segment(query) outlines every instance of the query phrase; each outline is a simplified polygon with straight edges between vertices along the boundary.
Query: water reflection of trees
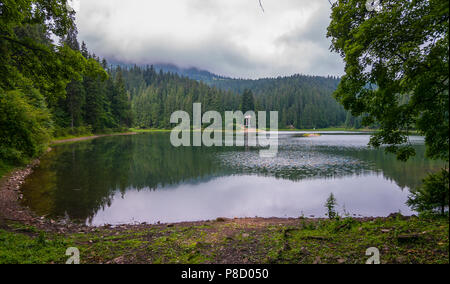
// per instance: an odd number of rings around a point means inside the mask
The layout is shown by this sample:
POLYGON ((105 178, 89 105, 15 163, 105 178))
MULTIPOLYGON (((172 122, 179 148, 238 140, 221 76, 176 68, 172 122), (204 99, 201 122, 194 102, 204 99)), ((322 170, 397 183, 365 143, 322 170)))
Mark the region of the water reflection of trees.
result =
POLYGON ((221 156, 225 164, 231 164, 234 171, 247 174, 253 174, 297 181, 316 178, 329 179, 350 176, 360 176, 377 173, 394 182, 401 188, 415 189, 422 184, 422 180, 428 173, 436 171, 443 166, 443 162, 429 160, 425 158, 425 146, 421 145, 415 146, 417 155, 407 162, 399 162, 395 155, 388 154, 382 149, 369 149, 365 147, 314 146, 296 145, 289 144, 281 147, 277 158, 273 159, 268 166, 265 161, 260 159, 257 151, 248 151, 244 154, 228 153, 221 156), (310 157, 305 159, 305 155, 310 157))
POLYGON ((38 213, 83 220, 92 219, 99 210, 111 205, 113 196, 119 191, 124 195, 128 189, 153 190, 174 184, 202 182, 213 177, 231 174, 255 174, 293 180, 322 177, 328 178, 366 173, 375 170, 383 173, 385 177, 393 180, 401 187, 413 188, 418 185, 425 174, 424 169, 438 168, 437 164, 423 159, 423 148, 418 147, 418 157, 405 164, 397 162, 394 156, 386 156, 382 150, 361 150, 325 147, 314 149, 327 155, 344 157, 349 162, 313 167, 307 165, 303 167, 289 166, 282 167, 250 166, 226 163, 221 157, 225 155, 236 158, 236 155, 250 155, 250 159, 257 159, 259 152, 255 149, 251 150, 227 148, 181 147, 176 149, 170 145, 167 134, 153 134, 124 137, 111 137, 57 147, 41 160, 41 165, 32 175, 24 188, 27 204, 38 213))
POLYGON ((369 163, 371 169, 375 170, 384 175, 388 179, 395 182, 399 187, 403 188, 415 189, 421 185, 423 179, 428 173, 436 171, 443 166, 443 162, 430 160, 425 158, 425 145, 418 145, 414 147, 416 151, 416 156, 405 162, 398 161, 395 155, 388 154, 382 149, 367 149, 353 150, 349 149, 342 152, 343 155, 347 155, 369 163))
POLYGON ((130 188, 141 190, 158 188, 182 182, 193 182, 218 174, 220 167, 209 153, 216 149, 192 148, 173 148, 164 134, 159 135, 144 135, 125 137, 116 137, 104 138, 81 143, 59 146, 42 159, 40 167, 34 172, 24 187, 28 205, 40 214, 50 213, 59 217, 68 215, 72 219, 88 219, 93 217, 97 211, 111 205, 113 197, 118 190, 124 194, 130 188))

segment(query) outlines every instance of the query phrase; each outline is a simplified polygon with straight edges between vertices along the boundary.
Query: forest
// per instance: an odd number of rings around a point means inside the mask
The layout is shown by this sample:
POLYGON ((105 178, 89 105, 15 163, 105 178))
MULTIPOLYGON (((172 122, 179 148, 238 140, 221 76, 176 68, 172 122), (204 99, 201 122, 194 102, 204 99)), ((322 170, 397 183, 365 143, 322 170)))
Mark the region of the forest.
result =
POLYGON ((110 65, 106 60, 89 51, 85 43, 78 43, 77 28, 74 22, 74 13, 65 10, 64 6, 39 7, 42 14, 30 14, 31 5, 22 7, 15 5, 13 9, 2 11, 0 46, 1 51, 0 60, 0 165, 20 165, 42 153, 53 138, 126 131, 131 127, 150 129, 154 128, 165 129, 171 128, 169 115, 176 110, 184 110, 192 114, 192 103, 202 102, 203 111, 216 110, 222 113, 228 110, 238 110, 249 107, 255 110, 279 111, 279 128, 321 128, 346 125, 350 127, 359 126, 356 120, 341 107, 331 95, 339 83, 339 78, 296 75, 290 77, 255 80, 222 79, 210 85, 172 72, 157 71, 153 66, 130 66, 110 65), (47 23, 49 18, 53 19, 53 24, 47 23))
POLYGON ((347 118, 347 112, 335 100, 332 95, 340 80, 331 78, 295 75, 290 77, 272 79, 250 80, 228 80, 226 84, 211 86, 174 73, 158 71, 152 66, 140 67, 134 66, 127 68, 120 67, 112 68, 111 75, 123 77, 132 107, 133 125, 142 128, 170 128, 170 114, 177 110, 185 110, 192 115, 192 104, 196 102, 202 103, 204 111, 215 110, 222 113, 228 110, 248 110, 244 107, 245 93, 249 94, 251 101, 245 104, 252 106, 254 111, 279 111, 279 129, 292 128, 302 129, 323 128, 343 125, 347 122, 348 127, 354 127, 347 118))
POLYGON ((297 74, 289 77, 265 78, 256 80, 240 79, 229 79, 229 78, 214 80, 211 84, 218 88, 235 92, 242 93, 246 90, 251 90, 255 95, 255 103, 257 109, 268 110, 275 110, 279 112, 279 128, 288 128, 305 129, 324 128, 336 126, 344 126, 350 128, 361 128, 360 120, 355 118, 345 111, 343 107, 334 99, 332 95, 340 82, 339 78, 331 76, 326 77, 302 75, 297 74))

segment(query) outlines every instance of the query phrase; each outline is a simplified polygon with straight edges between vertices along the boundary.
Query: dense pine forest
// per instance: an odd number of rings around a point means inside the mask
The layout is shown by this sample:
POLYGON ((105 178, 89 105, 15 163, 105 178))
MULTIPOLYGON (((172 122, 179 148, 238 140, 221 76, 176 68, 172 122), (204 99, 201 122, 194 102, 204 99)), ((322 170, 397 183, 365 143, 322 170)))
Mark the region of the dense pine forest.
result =
POLYGON ((250 90, 255 94, 256 102, 256 108, 266 110, 275 110, 279 111, 279 127, 284 128, 288 127, 300 129, 324 128, 332 126, 340 126, 344 124, 349 127, 360 127, 352 119, 351 114, 347 120, 347 114, 342 106, 340 106, 332 96, 339 83, 339 79, 334 77, 326 77, 298 75, 288 77, 270 78, 255 80, 231 79, 221 79, 212 81, 211 85, 221 89, 242 93, 246 90, 250 90))
POLYGON ((132 119, 130 99, 125 87, 125 81, 122 74, 119 69, 113 77, 105 59, 102 60, 94 54, 89 53, 84 41, 80 47, 75 37, 67 42, 73 50, 80 52, 84 58, 95 61, 105 73, 98 75, 85 75, 79 80, 74 80, 69 83, 66 88, 66 96, 60 98, 52 110, 53 116, 55 123, 55 136, 63 136, 74 131, 83 132, 83 131, 99 133, 120 130, 123 128, 128 128, 132 126, 132 119))
MULTIPOLYGON (((346 123, 347 114, 341 106, 332 98, 332 93, 337 87, 339 80, 335 78, 330 78, 296 75, 291 77, 272 79, 250 80, 239 80, 229 79, 216 86, 211 87, 205 83, 192 80, 175 73, 157 71, 153 66, 141 67, 135 66, 130 68, 116 67, 112 72, 113 77, 118 75, 125 80, 125 84, 132 104, 133 121, 135 126, 143 128, 170 128, 170 114, 177 110, 185 110, 191 114, 193 102, 202 102, 203 111, 214 110, 222 112, 229 110, 244 110, 244 92, 249 91, 253 101, 247 104, 253 105, 255 110, 274 110, 279 112, 279 128, 323 128, 333 126, 340 126, 346 123)), ((356 125, 347 124, 352 127, 356 125)))
POLYGON ((140 128, 170 128, 170 117, 173 112, 179 110, 184 110, 192 115, 192 104, 197 102, 202 103, 202 111, 215 110, 221 112, 228 110, 236 110, 240 107, 241 101, 240 96, 235 93, 221 91, 215 88, 212 88, 203 83, 183 77, 173 73, 165 73, 161 71, 157 72, 153 66, 142 68, 136 66, 131 68, 124 68, 118 67, 112 70, 112 77, 123 76, 128 95, 132 105, 133 121, 133 125, 140 128))

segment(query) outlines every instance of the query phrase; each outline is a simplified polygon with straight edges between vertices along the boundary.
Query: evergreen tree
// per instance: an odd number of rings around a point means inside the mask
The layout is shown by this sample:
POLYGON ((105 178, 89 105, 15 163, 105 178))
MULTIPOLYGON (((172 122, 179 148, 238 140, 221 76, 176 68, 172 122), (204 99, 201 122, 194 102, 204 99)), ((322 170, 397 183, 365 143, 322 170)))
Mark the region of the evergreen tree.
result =
POLYGON ((253 92, 252 94, 251 90, 245 90, 242 97, 242 104, 241 109, 244 114, 248 111, 255 111, 255 106, 253 92))
POLYGON ((119 69, 116 76, 114 84, 114 88, 113 93, 111 99, 111 106, 112 114, 118 126, 126 126, 131 127, 131 109, 130 104, 127 93, 125 87, 123 76, 121 70, 119 69))

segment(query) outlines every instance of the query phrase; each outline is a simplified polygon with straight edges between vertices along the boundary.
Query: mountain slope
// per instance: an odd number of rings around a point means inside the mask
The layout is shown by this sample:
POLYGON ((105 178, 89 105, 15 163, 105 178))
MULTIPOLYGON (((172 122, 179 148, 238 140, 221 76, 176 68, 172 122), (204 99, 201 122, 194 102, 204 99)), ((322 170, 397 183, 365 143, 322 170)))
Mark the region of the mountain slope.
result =
POLYGON ((228 110, 240 110, 242 102, 242 93, 246 88, 253 92, 256 111, 279 111, 279 127, 312 128, 322 128, 345 125, 347 113, 332 96, 340 80, 332 77, 327 78, 323 77, 296 75, 289 77, 252 80, 231 79, 217 76, 207 71, 203 71, 195 68, 185 69, 170 65, 156 67, 152 66, 143 68, 136 66, 122 70, 126 86, 132 99, 134 122, 137 126, 145 128, 152 127, 168 128, 171 113, 176 110, 184 110, 192 114, 192 103, 201 102, 203 106, 203 111, 216 110, 222 113, 228 110), (204 78, 197 80, 188 78, 204 78))

